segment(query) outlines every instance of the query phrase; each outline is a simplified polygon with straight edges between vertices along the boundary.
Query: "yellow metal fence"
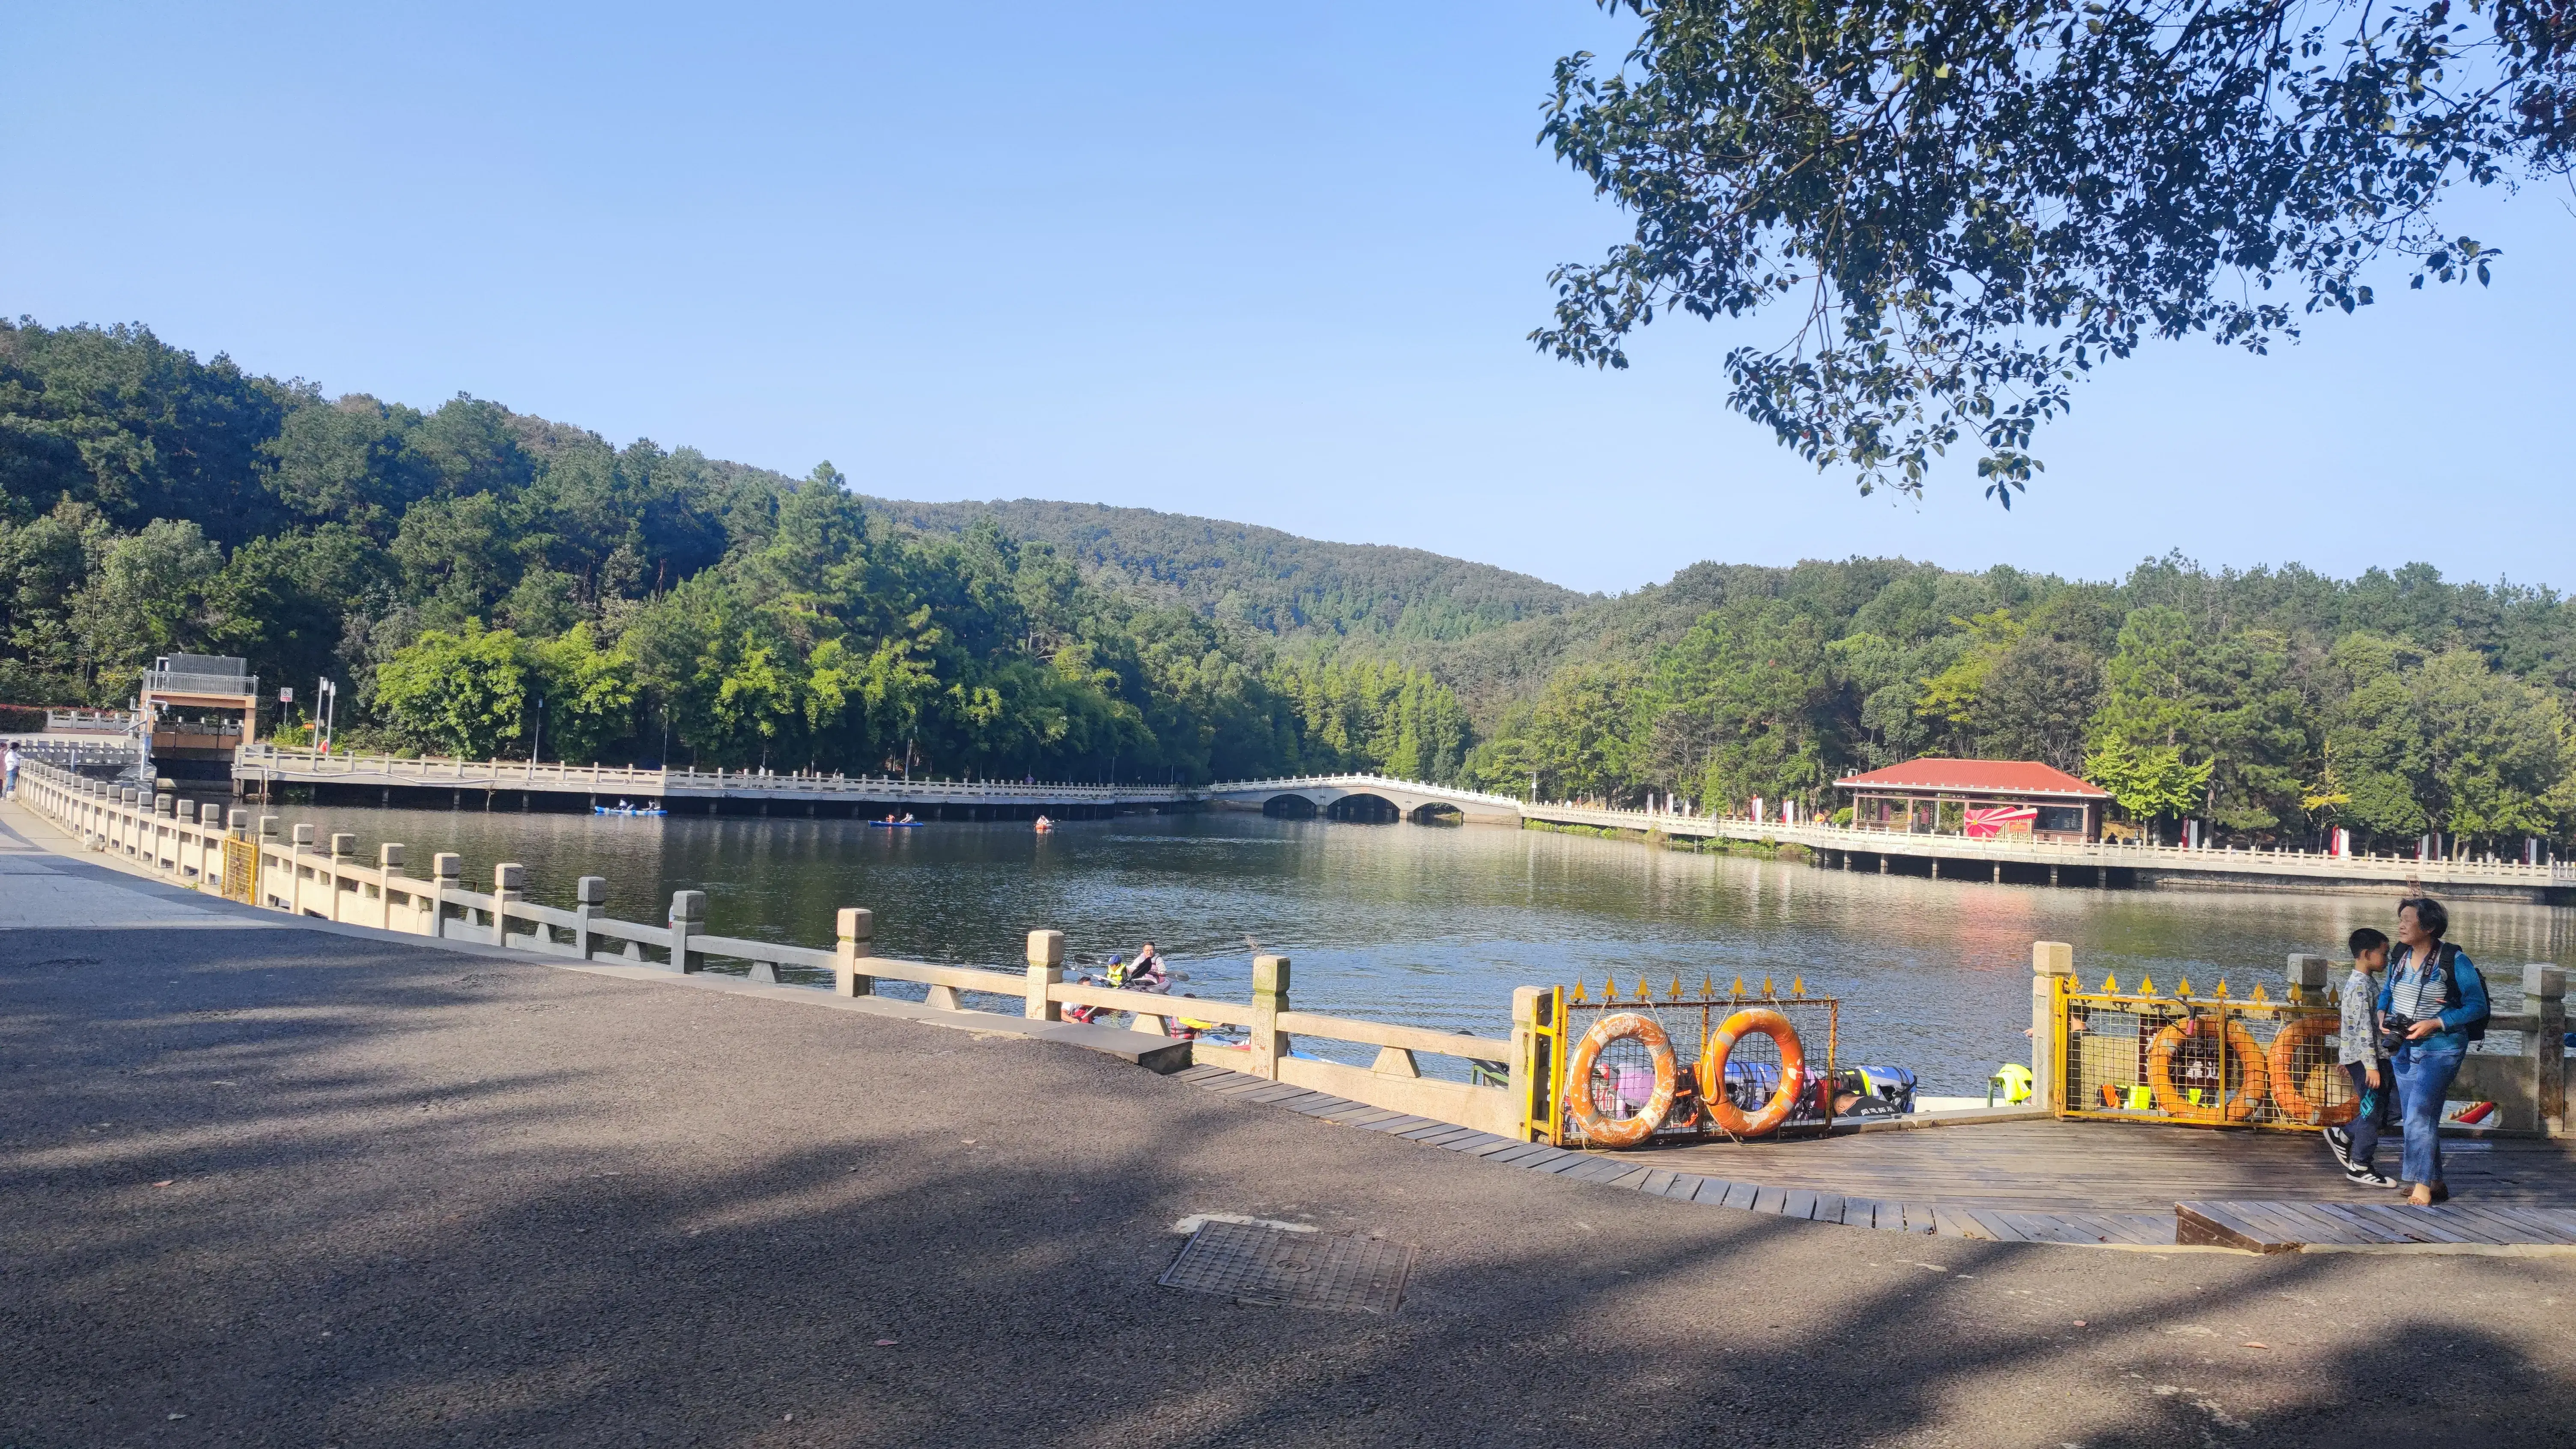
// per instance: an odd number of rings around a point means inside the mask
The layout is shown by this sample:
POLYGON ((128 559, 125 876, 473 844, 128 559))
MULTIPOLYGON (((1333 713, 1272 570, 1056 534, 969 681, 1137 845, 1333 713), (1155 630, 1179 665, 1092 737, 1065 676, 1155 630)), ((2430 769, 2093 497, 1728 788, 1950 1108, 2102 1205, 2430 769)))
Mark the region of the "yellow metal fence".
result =
POLYGON ((2062 978, 2054 1011, 2055 1059, 2062 1074, 2059 1115, 2209 1127, 2227 1126, 2303 1130, 2349 1122, 2358 1108, 2348 1075, 2337 1063, 2339 1006, 2333 994, 2291 989, 2291 999, 2277 1001, 2260 985, 2247 997, 2234 996, 2224 978, 2204 996, 2185 978, 2169 994, 2144 977, 2127 990, 2113 976, 2097 991, 2074 990, 2071 978, 2062 978))
MULTIPOLYGON (((1566 1146, 1640 1145, 1588 1141, 1577 1098, 1591 1105, 1593 1121, 1615 1125, 1655 1108, 1657 1071, 1650 1051, 1634 1037, 1619 1037, 1588 1059, 1582 1082, 1572 1081, 1570 1067, 1587 1056, 1577 1046, 1598 1025, 1622 1017, 1641 1016, 1658 1028, 1673 1058, 1676 1091, 1647 1135, 1658 1144, 1727 1135, 1706 1104, 1713 1087, 1695 1080, 1708 1038, 1726 1020, 1747 1008, 1766 1008, 1786 1019, 1803 1049, 1805 1084, 1832 1076, 1838 1045, 1838 1000, 1805 995, 1803 981, 1793 981, 1785 993, 1767 978, 1756 992, 1739 978, 1730 989, 1707 979, 1692 993, 1677 977, 1663 988, 1641 978, 1630 992, 1611 979, 1595 992, 1582 983, 1543 990, 1532 1037, 1532 1089, 1524 1105, 1524 1139, 1566 1146)), ((1744 1036, 1729 1055, 1727 1097, 1749 1107, 1778 1088, 1782 1055, 1775 1041, 1757 1034, 1744 1036)), ((1791 1132, 1828 1128, 1831 1116, 1812 1119, 1803 1112, 1781 1128, 1791 1132)))

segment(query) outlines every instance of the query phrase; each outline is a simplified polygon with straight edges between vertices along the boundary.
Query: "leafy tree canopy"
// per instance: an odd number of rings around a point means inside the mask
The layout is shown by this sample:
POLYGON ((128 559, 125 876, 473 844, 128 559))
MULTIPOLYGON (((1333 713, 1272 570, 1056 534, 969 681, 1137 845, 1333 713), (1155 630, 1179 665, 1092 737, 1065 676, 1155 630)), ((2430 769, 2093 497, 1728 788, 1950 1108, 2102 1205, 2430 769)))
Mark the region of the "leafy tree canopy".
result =
POLYGON ((1559 60, 1541 140, 1635 218, 1634 236, 1597 263, 1560 266, 1555 322, 1531 334, 1540 349, 1581 363, 1626 367, 1625 339, 1663 311, 1734 319, 1786 309, 1785 340, 1729 352, 1730 406, 1822 468, 1850 467, 1864 493, 1883 485, 1919 493, 1931 457, 1964 444, 2004 506, 2041 466, 2030 450, 2038 426, 2067 409, 2077 377, 2154 339, 2201 335, 2260 353, 2321 308, 2349 312, 2372 301, 2371 264, 2392 254, 2412 269, 2411 285, 2489 278, 2491 252, 2439 227, 2438 204, 2450 188, 2565 170, 2576 151, 2576 17, 2549 0, 2495 0, 2456 12, 2449 0, 2364 5, 2297 0, 1599 0, 1644 22, 1640 41, 1616 70, 1582 52, 1559 60))

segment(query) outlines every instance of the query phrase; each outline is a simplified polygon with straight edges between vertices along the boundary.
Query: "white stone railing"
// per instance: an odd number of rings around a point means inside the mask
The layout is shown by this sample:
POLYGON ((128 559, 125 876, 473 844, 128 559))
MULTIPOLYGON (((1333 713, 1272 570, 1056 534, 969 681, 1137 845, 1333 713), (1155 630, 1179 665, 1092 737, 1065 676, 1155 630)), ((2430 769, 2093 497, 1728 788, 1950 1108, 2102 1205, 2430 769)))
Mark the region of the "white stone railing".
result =
POLYGON ((2537 865, 2500 861, 2421 860, 2399 855, 2335 855, 2311 851, 2168 846, 2139 843, 2053 841, 1891 831, 1808 823, 1796 824, 1563 804, 1521 807, 1530 820, 1684 836, 1798 844, 1809 848, 2034 863, 2313 876, 2426 882, 2496 882, 2552 886, 2576 885, 2576 867, 2556 861, 2537 865))
POLYGON ((458 854, 438 852, 427 878, 407 874, 405 845, 383 844, 372 863, 356 859, 354 834, 319 836, 313 824, 294 824, 281 836, 277 817, 217 809, 91 779, 37 760, 22 769, 20 800, 81 844, 177 884, 282 913, 412 936, 465 941, 542 956, 698 973, 713 959, 746 962, 751 981, 782 986, 781 965, 831 973, 832 990, 842 997, 871 996, 879 979, 922 985, 929 1008, 972 1013, 993 998, 1015 1003, 1001 1014, 1059 1023, 1066 1004, 1127 1012, 1136 1029, 1161 1036, 1175 1016, 1244 1031, 1242 1044, 1192 1041, 1193 1059, 1399 1111, 1515 1137, 1522 1131, 1521 1100, 1512 1090, 1420 1075, 1417 1053, 1507 1064, 1513 1081, 1527 1082, 1540 992, 1527 986, 1514 992, 1511 1037, 1476 1036, 1292 1010, 1289 957, 1257 956, 1251 1002, 1163 996, 1064 981, 1062 931, 1032 931, 1024 971, 920 962, 872 954, 873 914, 855 906, 837 911, 838 946, 829 950, 715 935, 704 930, 704 892, 676 891, 660 926, 608 917, 606 879, 582 876, 569 911, 527 901, 521 864, 497 864, 489 892, 465 888, 458 854), (1379 1048, 1371 1068, 1291 1055, 1297 1036, 1379 1048))

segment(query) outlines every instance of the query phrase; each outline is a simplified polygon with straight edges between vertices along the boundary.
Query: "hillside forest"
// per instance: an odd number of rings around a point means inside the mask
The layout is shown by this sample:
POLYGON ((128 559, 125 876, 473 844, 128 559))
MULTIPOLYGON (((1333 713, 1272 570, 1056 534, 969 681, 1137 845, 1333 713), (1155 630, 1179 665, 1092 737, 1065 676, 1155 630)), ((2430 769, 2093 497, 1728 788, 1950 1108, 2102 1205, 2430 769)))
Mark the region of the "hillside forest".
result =
MULTIPOLYGON (((1218 621, 1180 602, 1094 585, 1044 543, 1021 543, 986 520, 951 536, 893 528, 826 463, 801 481, 639 441, 623 446, 463 395, 428 412, 247 373, 222 356, 204 364, 139 327, 51 329, 23 319, 0 333, 0 701, 124 706, 149 660, 175 651, 246 656, 268 692, 329 677, 342 681, 340 744, 479 756, 617 761, 1011 778, 1176 781, 1357 768, 1455 778, 1470 740, 1462 707, 1417 668, 1283 651, 1251 625, 1218 621)), ((266 724, 275 737, 310 742, 293 707, 266 724)))
MULTIPOLYGON (((1832 809, 1836 776, 1930 753, 2040 759, 2093 779, 2160 836, 2191 816, 2224 841, 2301 844, 2338 825, 2383 850, 2441 831, 2456 849, 2518 850, 2527 835, 2565 841, 2576 818, 2568 703, 2576 682, 2576 611, 2548 588, 2449 582, 2421 563, 2333 578, 2297 566, 2211 573, 2177 557, 2145 562, 2115 584, 1888 560, 1693 566, 1666 583, 1607 599, 1422 551, 1324 543, 1210 519, 1056 503, 922 504, 864 498, 826 463, 801 479, 549 422, 463 395, 427 412, 201 361, 137 328, 48 327, 0 323, 0 702, 123 705, 151 657, 177 651, 246 655, 265 684, 343 681, 341 745, 469 755, 1018 778, 1198 781, 1341 768, 1630 805, 1655 794, 1727 811, 1758 795, 1832 809)), ((292 708, 262 725, 274 738, 307 739, 292 708)))

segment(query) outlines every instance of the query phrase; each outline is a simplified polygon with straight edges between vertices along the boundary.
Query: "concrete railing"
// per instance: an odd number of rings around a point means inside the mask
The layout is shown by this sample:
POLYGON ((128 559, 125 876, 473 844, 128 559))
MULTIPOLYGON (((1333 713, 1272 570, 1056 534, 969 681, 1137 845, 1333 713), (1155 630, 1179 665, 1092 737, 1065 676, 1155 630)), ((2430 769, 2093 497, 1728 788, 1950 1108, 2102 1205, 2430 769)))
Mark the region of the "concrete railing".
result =
POLYGON ((998 794, 1080 803, 1188 798, 1187 787, 938 779, 746 770, 646 769, 618 766, 333 753, 263 744, 245 745, 237 757, 236 772, 283 782, 493 789, 537 789, 666 797, 746 791, 834 794, 870 799, 890 798, 979 800, 998 794))
POLYGON ((129 765, 138 760, 138 749, 132 738, 67 738, 51 735, 10 735, 5 737, 25 757, 69 768, 94 765, 129 765))
POLYGON ((1075 802, 1201 799, 1208 796, 1322 788, 1361 791, 1380 787, 1406 794, 1517 811, 1521 803, 1510 797, 1363 772, 1220 782, 1203 786, 1107 785, 989 779, 965 780, 742 770, 649 769, 615 766, 333 753, 267 744, 250 744, 238 756, 239 770, 289 782, 513 789, 536 788, 660 795, 746 790, 836 793, 879 798, 892 794, 926 797, 1040 796, 1075 802))
POLYGON ((1406 794, 1520 811, 1524 803, 1516 798, 1452 786, 1415 781, 1376 773, 1348 772, 1337 774, 1222 782, 1194 788, 1198 795, 1217 795, 1276 791, 1289 792, 1315 788, 1365 791, 1375 787, 1390 788, 1406 794))
POLYGON ((853 906, 837 912, 837 946, 830 950, 716 935, 705 930, 705 895, 693 890, 675 891, 661 925, 620 920, 606 915, 607 880, 582 876, 569 911, 526 900, 522 865, 497 864, 489 892, 465 888, 458 854, 436 853, 428 877, 409 875, 404 844, 381 844, 371 862, 356 858, 354 834, 328 834, 236 808, 224 820, 211 808, 93 780, 37 760, 22 769, 20 799, 92 851, 105 853, 179 884, 288 914, 413 936, 465 941, 546 957, 702 972, 711 960, 744 962, 749 980, 782 985, 782 965, 830 975, 831 990, 844 997, 873 996, 880 980, 916 983, 933 1009, 973 1013, 1007 1002, 997 1014, 1058 1023, 1067 1004, 1130 1013, 1134 1028, 1161 1036, 1176 1015, 1243 1031, 1241 1043, 1194 1042, 1193 1059, 1380 1107, 1511 1136, 1521 1132, 1521 1105, 1514 1091, 1421 1075, 1420 1053, 1505 1064, 1511 1082, 1528 1083, 1539 993, 1532 987, 1515 991, 1510 1038, 1480 1037, 1292 1010, 1289 957, 1257 956, 1251 1002, 1169 997, 1064 981, 1062 932, 1032 931, 1024 970, 928 963, 873 954, 873 913, 853 906), (1369 1068, 1291 1054, 1300 1036, 1379 1048, 1369 1068))
POLYGON ((1934 855, 1956 859, 2137 869, 2165 869, 2436 883, 2492 882, 2553 887, 2576 886, 2576 868, 2558 861, 2538 865, 2380 855, 2336 855, 2298 850, 2206 848, 2111 842, 2066 842, 1891 831, 1806 823, 1794 825, 1735 817, 1716 817, 1560 804, 1522 806, 1523 816, 1532 820, 1689 837, 1773 842, 1867 854, 1934 855))

